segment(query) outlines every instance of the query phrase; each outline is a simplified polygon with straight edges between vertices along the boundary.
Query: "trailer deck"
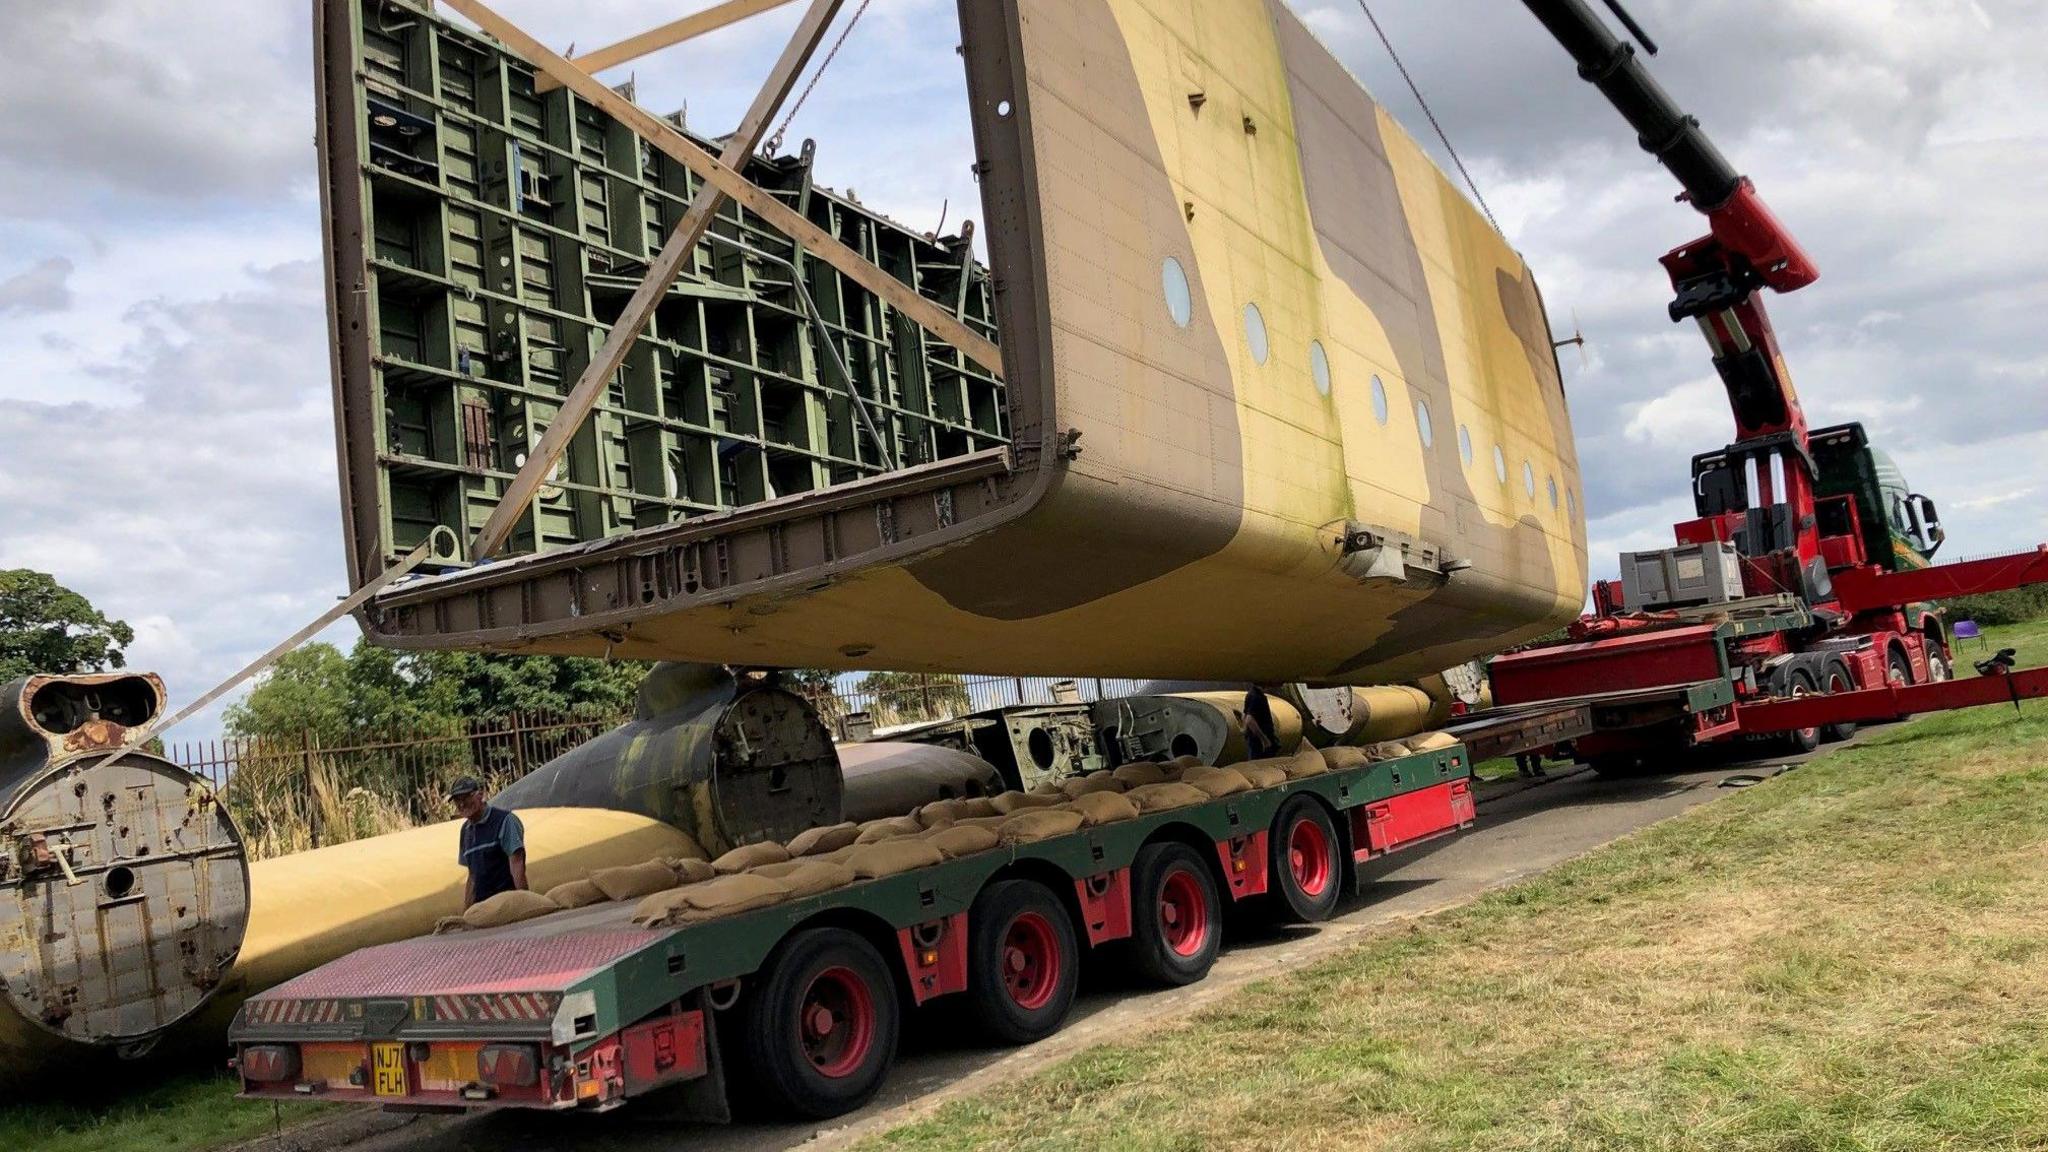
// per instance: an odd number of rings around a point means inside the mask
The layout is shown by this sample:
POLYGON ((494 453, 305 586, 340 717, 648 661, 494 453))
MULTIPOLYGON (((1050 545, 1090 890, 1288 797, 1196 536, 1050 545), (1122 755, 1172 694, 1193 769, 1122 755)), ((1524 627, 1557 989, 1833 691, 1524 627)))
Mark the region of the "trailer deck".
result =
POLYGON ((998 848, 701 923, 662 928, 636 926, 632 902, 602 904, 501 927, 362 949, 247 1001, 230 1031, 248 1097, 309 1098, 430 1109, 519 1106, 552 1109, 609 1109, 657 1088, 698 1080, 722 1086, 717 1020, 747 996, 771 995, 786 957, 821 931, 848 931, 865 940, 897 979, 803 1002, 823 1041, 861 1020, 863 1043, 875 1043, 898 992, 911 1007, 995 979, 1006 965, 1037 964, 1069 1000, 1076 973, 1062 966, 1113 942, 1159 933, 1197 980, 1214 958, 1224 905, 1289 890, 1335 905, 1338 887, 1356 885, 1356 864, 1473 824, 1474 808, 1465 745, 1358 765, 1028 843, 998 848), (1046 933, 1036 952, 1004 934, 993 957, 982 954, 974 922, 1009 879, 1043 888, 1071 918, 1072 944, 1057 948, 1058 924, 1018 920, 1046 933), (1190 850, 1202 867, 1160 872, 1159 859, 1188 860, 1190 850))

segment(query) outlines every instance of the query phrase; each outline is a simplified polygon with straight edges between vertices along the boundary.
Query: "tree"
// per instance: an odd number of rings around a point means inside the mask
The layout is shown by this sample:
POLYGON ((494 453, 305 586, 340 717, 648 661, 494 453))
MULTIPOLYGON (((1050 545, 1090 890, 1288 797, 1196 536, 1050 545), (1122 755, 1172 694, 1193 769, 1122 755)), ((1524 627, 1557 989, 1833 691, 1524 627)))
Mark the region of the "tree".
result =
POLYGON ((412 732, 427 735, 461 732, 468 724, 524 713, 613 717, 628 712, 648 665, 636 662, 607 662, 595 659, 440 652, 410 652, 378 647, 360 639, 347 657, 331 645, 314 643, 281 657, 243 699, 224 711, 228 732, 240 736, 296 739, 309 732, 323 744, 338 745, 354 737, 412 732))
POLYGON ((125 667, 124 647, 134 641, 134 630, 123 621, 108 619, 83 596, 57 583, 51 575, 28 569, 0 570, 0 683, 30 673, 82 673, 125 667))
POLYGON ((856 684, 856 690, 874 696, 869 710, 877 726, 928 721, 961 715, 971 710, 971 703, 965 682, 958 675, 891 672, 870 672, 856 684))

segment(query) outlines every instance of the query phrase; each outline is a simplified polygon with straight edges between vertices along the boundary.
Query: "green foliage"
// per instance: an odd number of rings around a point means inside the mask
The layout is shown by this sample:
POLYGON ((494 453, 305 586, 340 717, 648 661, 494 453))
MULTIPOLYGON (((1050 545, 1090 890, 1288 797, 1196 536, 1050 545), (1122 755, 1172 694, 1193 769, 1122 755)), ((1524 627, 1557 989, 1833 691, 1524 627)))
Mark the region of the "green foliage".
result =
POLYGON ((125 667, 124 647, 134 641, 133 629, 123 621, 108 619, 84 597, 57 583, 51 575, 28 569, 0 570, 0 683, 30 673, 80 673, 125 667))
POLYGON ((309 733, 320 743, 332 746, 366 734, 444 734, 462 731, 467 724, 525 713, 610 716, 628 712, 647 667, 644 663, 541 656, 507 656, 449 652, 409 652, 387 649, 359 640, 348 656, 329 644, 313 643, 280 658, 247 695, 224 712, 225 727, 234 736, 296 740, 309 733))
POLYGON ((2032 585, 1987 594, 1957 598, 1941 602, 1949 620, 1973 620, 1981 625, 2009 625, 2048 618, 2048 585, 2032 585))
POLYGON ((153 1152, 221 1148, 270 1134, 280 1121, 287 1127, 329 1117, 332 1105, 301 1105, 278 1114, 269 1103, 234 1099, 235 1081, 213 1071, 176 1076, 139 1088, 134 1078, 122 1076, 101 1096, 80 1085, 75 1100, 61 1094, 16 1098, 0 1104, 0 1147, 51 1152, 153 1152))

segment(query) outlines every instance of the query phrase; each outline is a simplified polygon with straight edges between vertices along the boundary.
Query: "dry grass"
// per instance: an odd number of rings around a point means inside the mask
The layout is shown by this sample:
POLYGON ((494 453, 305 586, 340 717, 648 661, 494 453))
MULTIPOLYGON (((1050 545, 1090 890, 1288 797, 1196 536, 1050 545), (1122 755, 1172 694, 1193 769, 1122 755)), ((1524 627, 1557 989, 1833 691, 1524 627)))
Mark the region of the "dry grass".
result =
POLYGON ((1934 717, 1874 735, 1869 743, 1689 814, 1458 911, 1412 925, 1294 976, 1251 987, 1228 1003, 1149 1039, 1096 1048, 1008 1091, 947 1107, 874 1143, 918 1149, 1198 1148, 1491 1149, 2011 1149, 2048 1147, 2048 767, 2048 706, 2031 705, 2024 719, 1996 708, 1934 717))
MULTIPOLYGON (((252 766, 232 779, 226 796, 252 858, 266 859, 333 844, 367 838, 453 818, 456 813, 437 782, 416 787, 409 796, 365 786, 344 784, 341 767, 324 757, 315 757, 309 772, 299 758, 279 762, 282 768, 273 774, 252 766)), ((486 779, 486 787, 493 792, 510 780, 486 779)))

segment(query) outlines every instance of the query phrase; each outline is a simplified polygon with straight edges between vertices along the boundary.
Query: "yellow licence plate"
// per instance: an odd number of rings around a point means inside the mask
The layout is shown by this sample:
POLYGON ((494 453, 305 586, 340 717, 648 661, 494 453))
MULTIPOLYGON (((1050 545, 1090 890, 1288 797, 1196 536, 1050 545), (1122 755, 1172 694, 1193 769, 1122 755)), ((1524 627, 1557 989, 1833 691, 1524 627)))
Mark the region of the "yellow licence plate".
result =
POLYGON ((373 1093, 379 1096, 405 1096, 407 1092, 407 1079, 404 1056, 404 1046, 400 1043, 377 1043, 372 1045, 373 1093))

